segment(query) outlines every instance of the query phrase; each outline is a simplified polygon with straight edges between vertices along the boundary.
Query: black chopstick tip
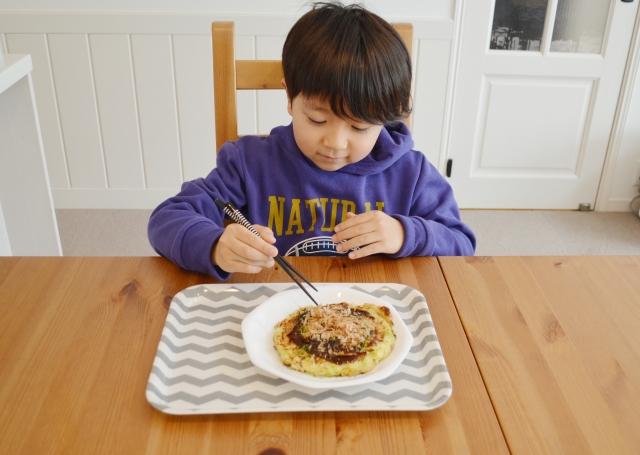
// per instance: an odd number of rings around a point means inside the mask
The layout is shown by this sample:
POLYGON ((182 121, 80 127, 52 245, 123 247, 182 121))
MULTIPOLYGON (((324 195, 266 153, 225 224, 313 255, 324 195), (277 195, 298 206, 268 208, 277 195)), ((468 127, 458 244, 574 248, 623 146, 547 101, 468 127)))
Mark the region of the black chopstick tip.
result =
POLYGON ((218 198, 215 198, 215 202, 220 208, 225 209, 226 206, 225 203, 218 198))

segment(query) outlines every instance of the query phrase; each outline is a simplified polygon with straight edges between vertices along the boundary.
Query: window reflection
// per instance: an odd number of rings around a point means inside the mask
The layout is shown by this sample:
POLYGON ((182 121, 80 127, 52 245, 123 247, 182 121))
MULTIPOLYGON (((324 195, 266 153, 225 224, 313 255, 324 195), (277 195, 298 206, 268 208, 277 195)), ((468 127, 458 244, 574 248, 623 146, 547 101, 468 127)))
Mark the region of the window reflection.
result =
POLYGON ((597 53, 601 52, 603 38, 606 26, 610 1, 606 0, 558 0, 556 16, 550 50, 556 52, 597 53))
POLYGON ((490 49, 539 51, 543 34, 548 0, 496 0, 490 45, 490 49))

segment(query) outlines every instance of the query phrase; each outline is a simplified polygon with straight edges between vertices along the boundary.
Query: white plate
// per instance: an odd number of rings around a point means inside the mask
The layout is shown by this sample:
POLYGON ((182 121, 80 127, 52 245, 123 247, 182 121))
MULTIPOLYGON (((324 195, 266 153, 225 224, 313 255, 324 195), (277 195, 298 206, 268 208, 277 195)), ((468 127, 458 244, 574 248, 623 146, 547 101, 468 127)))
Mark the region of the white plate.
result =
POLYGON ((319 292, 311 291, 318 304, 326 304, 346 302, 358 305, 369 303, 389 308, 393 322, 393 329, 396 336, 396 342, 389 356, 378 363, 371 372, 350 377, 315 377, 309 374, 293 370, 283 364, 274 346, 273 339, 276 325, 299 308, 313 304, 302 290, 296 289, 277 293, 254 309, 242 322, 241 326, 243 338, 248 355, 254 365, 276 376, 297 384, 312 388, 334 388, 352 386, 381 380, 389 376, 402 362, 410 350, 413 340, 411 333, 393 305, 376 297, 347 287, 331 285, 315 285, 319 292))

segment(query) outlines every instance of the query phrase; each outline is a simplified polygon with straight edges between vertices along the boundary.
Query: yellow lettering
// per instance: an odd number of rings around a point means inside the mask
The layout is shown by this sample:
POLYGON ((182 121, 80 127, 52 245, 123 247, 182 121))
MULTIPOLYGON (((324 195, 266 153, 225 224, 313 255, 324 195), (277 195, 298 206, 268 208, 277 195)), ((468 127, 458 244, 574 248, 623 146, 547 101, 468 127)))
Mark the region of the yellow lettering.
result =
POLYGON ((282 235, 283 226, 284 210, 284 206, 285 198, 283 197, 269 196, 270 207, 268 223, 268 227, 276 232, 278 236, 282 235), (275 224, 275 230, 274 227, 274 222, 275 224))
POLYGON ((316 207, 320 207, 320 201, 318 198, 314 198, 316 199, 305 200, 305 206, 309 209, 311 216, 311 227, 309 228, 309 232, 311 232, 315 229, 315 225, 317 221, 316 207))
MULTIPOLYGON (((383 211, 384 206, 384 202, 376 202, 376 210, 383 211)), ((371 209, 371 203, 369 202, 365 202, 365 212, 369 212, 371 209)))
POLYGON ((288 228, 284 235, 289 235, 293 234, 293 226, 296 225, 296 234, 304 233, 304 230, 302 226, 300 210, 300 199, 292 199, 292 205, 289 218, 288 228))
POLYGON ((353 201, 343 200, 342 202, 343 206, 341 222, 343 222, 347 220, 347 213, 349 212, 356 213, 356 206, 354 202, 353 201))
POLYGON ((321 198, 323 207, 324 221, 321 230, 327 232, 332 232, 335 228, 338 206, 341 200, 337 199, 331 199, 331 207, 332 211, 331 216, 330 226, 325 227, 326 220, 327 218, 325 209, 327 198, 321 198))

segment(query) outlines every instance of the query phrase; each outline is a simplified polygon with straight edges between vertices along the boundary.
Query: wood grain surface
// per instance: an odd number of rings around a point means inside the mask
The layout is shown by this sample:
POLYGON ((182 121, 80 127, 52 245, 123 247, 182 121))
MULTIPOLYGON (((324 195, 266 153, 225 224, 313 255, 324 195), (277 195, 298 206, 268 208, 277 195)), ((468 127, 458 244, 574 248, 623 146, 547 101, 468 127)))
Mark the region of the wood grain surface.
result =
POLYGON ((619 256, 615 257, 590 256, 586 257, 503 257, 439 258, 441 265, 510 449, 513 454, 640 454, 640 257, 619 256))
POLYGON ((227 140, 233 141, 237 139, 237 122, 235 52, 235 28, 233 22, 212 22, 212 49, 214 100, 215 122, 216 154, 227 140))
MULTIPOLYGON (((353 261, 343 258, 292 258, 293 265, 314 282, 397 282, 419 289, 427 299, 453 384, 453 395, 442 407, 430 412, 322 412, 177 416, 164 414, 147 403, 144 392, 172 297, 184 288, 197 284, 217 282, 209 276, 183 271, 163 258, 103 257, 23 258, 0 258, 0 453, 15 454, 253 454, 257 455, 296 454, 507 454, 508 450, 436 258, 409 258, 397 260, 374 258, 353 261)), ((256 275, 234 274, 230 282, 289 282, 283 270, 271 269, 256 275)))

